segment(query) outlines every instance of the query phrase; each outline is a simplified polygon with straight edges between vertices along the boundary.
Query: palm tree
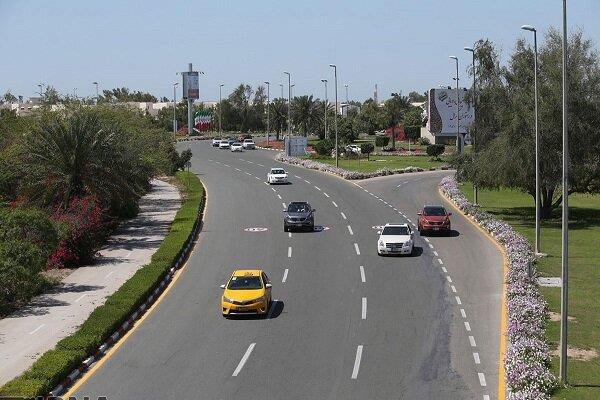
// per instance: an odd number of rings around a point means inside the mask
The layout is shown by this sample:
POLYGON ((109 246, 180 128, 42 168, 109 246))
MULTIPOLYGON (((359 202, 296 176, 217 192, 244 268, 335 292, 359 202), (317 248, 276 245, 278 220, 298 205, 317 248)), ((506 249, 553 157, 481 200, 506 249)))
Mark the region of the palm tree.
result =
POLYGON ((287 127, 287 101, 282 98, 275 98, 270 105, 270 114, 271 126, 276 127, 276 139, 279 140, 280 133, 287 127))
POLYGON ((305 96, 295 97, 292 101, 292 119, 296 125, 300 126, 302 134, 303 133, 305 137, 311 131, 318 128, 320 126, 323 115, 322 109, 319 102, 314 100, 312 95, 308 96, 304 95, 305 96))
POLYGON ((146 169, 135 146, 129 140, 128 135, 123 134, 116 124, 102 119, 100 110, 85 108, 77 108, 62 114, 55 113, 44 115, 40 122, 39 129, 28 137, 27 147, 26 166, 30 175, 25 189, 31 192, 33 198, 47 205, 67 206, 71 199, 92 193, 105 205, 126 202, 139 197, 143 192, 151 172, 146 169))

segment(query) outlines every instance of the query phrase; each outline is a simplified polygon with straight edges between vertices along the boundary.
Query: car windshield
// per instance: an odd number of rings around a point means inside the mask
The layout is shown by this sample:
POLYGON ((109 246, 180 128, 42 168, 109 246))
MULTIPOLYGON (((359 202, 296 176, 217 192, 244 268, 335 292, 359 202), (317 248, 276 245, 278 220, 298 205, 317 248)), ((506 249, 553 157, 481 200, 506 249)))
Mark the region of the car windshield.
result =
POLYGON ((446 212, 444 208, 440 206, 426 206, 423 211, 423 215, 428 216, 445 216, 446 212))
POLYGON ((293 213, 306 213, 310 211, 310 207, 308 204, 304 203, 293 203, 288 206, 288 210, 286 211, 293 213))
POLYGON ((281 169, 275 169, 270 171, 272 172, 270 173, 275 174, 285 174, 285 171, 281 169))
POLYGON ((234 146, 241 146, 241 144, 237 142, 233 143, 234 146))
POLYGON ((233 276, 231 279, 227 288, 231 290, 245 290, 262 289, 262 283, 260 277, 256 276, 240 277, 233 276))
POLYGON ((383 230, 382 235, 409 235, 409 232, 408 227, 404 226, 385 226, 383 230))
POLYGON ((253 142, 253 140, 251 139, 245 139, 244 142, 249 143, 253 142))

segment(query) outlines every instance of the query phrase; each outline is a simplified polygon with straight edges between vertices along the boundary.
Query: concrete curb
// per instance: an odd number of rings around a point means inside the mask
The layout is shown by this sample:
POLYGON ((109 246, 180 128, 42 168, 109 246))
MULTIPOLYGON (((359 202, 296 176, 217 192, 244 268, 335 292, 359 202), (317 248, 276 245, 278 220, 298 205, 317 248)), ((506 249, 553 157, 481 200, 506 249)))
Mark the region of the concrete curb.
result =
POLYGON ((165 276, 156 287, 141 306, 134 312, 127 319, 93 354, 83 361, 81 365, 74 370, 58 385, 47 396, 51 398, 59 396, 64 393, 66 389, 72 385, 79 376, 80 376, 97 361, 133 326, 135 322, 154 302, 168 285, 177 270, 181 268, 187 260, 191 252, 194 243, 202 227, 203 213, 206 200, 205 194, 200 203, 193 229, 186 241, 183 245, 174 263, 165 276))

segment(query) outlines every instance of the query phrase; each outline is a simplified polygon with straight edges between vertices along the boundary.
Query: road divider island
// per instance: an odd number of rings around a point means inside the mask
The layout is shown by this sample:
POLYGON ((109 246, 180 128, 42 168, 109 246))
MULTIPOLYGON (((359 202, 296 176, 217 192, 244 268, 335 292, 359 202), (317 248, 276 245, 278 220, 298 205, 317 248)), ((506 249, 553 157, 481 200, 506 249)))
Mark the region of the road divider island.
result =
POLYGON ((29 398, 50 395, 55 396, 60 395, 71 382, 104 354, 133 324, 149 307, 166 287, 176 271, 183 266, 193 247, 194 242, 201 227, 205 200, 205 192, 202 184, 196 175, 189 172, 180 171, 175 174, 182 191, 182 204, 173 221, 169 232, 158 249, 153 255, 150 263, 141 268, 114 293, 107 298, 104 304, 95 309, 76 332, 58 342, 55 348, 46 352, 22 375, 8 382, 0 388, 0 396, 15 396, 29 398))

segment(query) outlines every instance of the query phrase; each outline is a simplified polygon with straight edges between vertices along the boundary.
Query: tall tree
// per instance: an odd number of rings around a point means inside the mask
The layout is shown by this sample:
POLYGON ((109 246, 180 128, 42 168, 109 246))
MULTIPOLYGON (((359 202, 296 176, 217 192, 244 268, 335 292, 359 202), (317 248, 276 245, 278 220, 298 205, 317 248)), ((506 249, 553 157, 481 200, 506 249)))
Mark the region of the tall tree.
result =
POLYGON ((317 129, 320 124, 323 117, 323 109, 321 106, 320 102, 314 100, 312 95, 308 96, 304 95, 305 96, 294 97, 291 104, 292 108, 292 119, 294 124, 300 127, 300 131, 305 137, 314 130, 317 129))

